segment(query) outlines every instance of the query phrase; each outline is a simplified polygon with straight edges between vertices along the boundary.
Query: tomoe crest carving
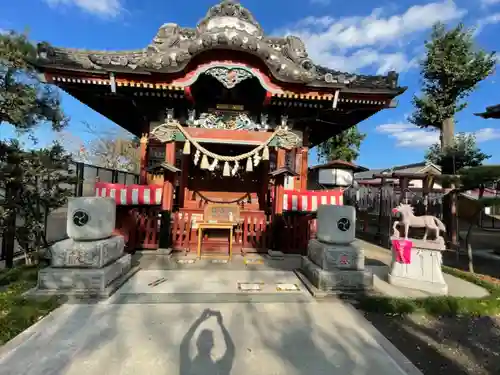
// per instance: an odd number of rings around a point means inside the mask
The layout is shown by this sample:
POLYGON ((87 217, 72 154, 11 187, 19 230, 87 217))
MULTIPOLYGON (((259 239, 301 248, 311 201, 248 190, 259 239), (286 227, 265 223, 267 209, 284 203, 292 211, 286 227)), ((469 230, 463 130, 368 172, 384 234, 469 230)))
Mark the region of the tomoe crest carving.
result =
POLYGON ((85 225, 89 222, 90 218, 89 214, 85 211, 80 209, 81 210, 76 210, 73 214, 73 218, 72 216, 73 222, 74 224, 79 227, 83 227, 85 225))
POLYGON ((342 218, 337 221, 337 227, 340 231, 344 232, 349 230, 351 225, 350 220, 346 218, 342 218))

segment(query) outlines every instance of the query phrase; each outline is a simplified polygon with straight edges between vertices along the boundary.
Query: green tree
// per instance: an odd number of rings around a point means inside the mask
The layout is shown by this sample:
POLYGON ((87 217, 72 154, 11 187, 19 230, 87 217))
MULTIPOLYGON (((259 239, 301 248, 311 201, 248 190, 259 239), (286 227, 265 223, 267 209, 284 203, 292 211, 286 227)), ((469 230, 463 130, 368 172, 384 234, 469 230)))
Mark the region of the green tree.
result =
POLYGON ((427 151, 425 157, 426 160, 438 165, 442 166, 443 169, 448 170, 453 174, 465 167, 476 167, 482 165, 483 162, 492 156, 482 152, 477 145, 476 138, 473 134, 459 133, 454 138, 452 145, 447 147, 443 152, 441 145, 438 143, 431 145, 427 151))
MULTIPOLYGON (((422 81, 421 96, 413 98, 414 112, 409 120, 416 125, 423 128, 432 127, 439 129, 441 134, 441 148, 444 154, 453 146, 455 127, 455 114, 462 110, 466 107, 465 99, 476 89, 478 84, 492 73, 496 64, 495 53, 489 53, 477 47, 474 38, 474 29, 467 29, 461 24, 448 31, 444 25, 439 23, 434 26, 430 40, 425 43, 426 51, 426 56, 421 62, 421 74, 422 81)), ((452 246, 457 246, 456 193, 446 194, 443 203, 443 217, 449 233, 452 246)), ((448 163, 442 166, 443 174, 452 174, 453 170, 448 163)))
POLYGON ((430 41, 425 42, 426 56, 421 63, 422 93, 420 97, 414 97, 413 102, 415 110, 409 121, 420 127, 433 127, 441 130, 441 145, 443 150, 452 145, 454 137, 455 124, 454 115, 466 107, 464 99, 476 89, 478 84, 492 73, 496 64, 495 52, 489 53, 477 48, 474 39, 474 29, 465 29, 462 23, 450 30, 446 30, 445 26, 440 23, 434 26, 430 41))
MULTIPOLYGON (((45 233, 45 215, 53 209, 63 205, 69 193, 68 187, 74 182, 69 166, 70 160, 61 146, 57 143, 50 147, 35 151, 24 151, 17 140, 1 141, 0 142, 0 235, 3 239, 3 250, 6 254, 6 266, 13 267, 14 244, 16 240, 24 251, 29 252, 37 251, 46 246, 45 233)), ((34 139, 32 131, 41 123, 50 123, 54 130, 59 131, 67 124, 67 119, 61 110, 59 96, 54 88, 42 82, 32 62, 37 59, 37 48, 29 41, 26 35, 11 32, 6 34, 0 34, 0 128, 11 125, 15 128, 19 135, 28 134, 34 139)))
POLYGON ((319 161, 325 162, 331 160, 343 160, 349 162, 356 160, 359 155, 359 151, 361 144, 366 137, 366 134, 359 132, 358 128, 355 126, 331 138, 318 146, 318 151, 317 156, 319 161))

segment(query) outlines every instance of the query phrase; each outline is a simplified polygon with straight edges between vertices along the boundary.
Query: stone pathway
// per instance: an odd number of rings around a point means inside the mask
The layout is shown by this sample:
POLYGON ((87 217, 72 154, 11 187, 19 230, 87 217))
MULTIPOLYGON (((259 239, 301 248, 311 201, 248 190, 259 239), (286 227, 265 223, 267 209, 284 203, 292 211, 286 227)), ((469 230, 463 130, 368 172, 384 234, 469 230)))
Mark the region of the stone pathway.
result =
MULTIPOLYGON (((237 259, 230 264, 207 261, 183 264, 176 261, 157 262, 154 258, 142 260, 141 266, 149 265, 135 275, 108 300, 95 304, 66 304, 0 349, 0 375, 86 375, 91 373, 116 375, 141 374, 233 374, 318 375, 322 374, 385 375, 421 374, 399 351, 355 310, 349 305, 335 299, 319 302, 313 299, 292 271, 298 259, 268 260, 246 265, 244 259, 237 259)), ((392 259, 389 251, 370 244, 357 241, 365 250, 368 267, 382 269, 392 259)))
POLYGON ((0 375, 84 375, 91 374, 108 375, 165 374, 195 375, 230 374, 318 375, 322 374, 379 375, 420 374, 410 363, 355 310, 339 301, 299 303, 276 303, 150 304, 114 304, 109 302, 91 305, 65 305, 0 349, 0 375))

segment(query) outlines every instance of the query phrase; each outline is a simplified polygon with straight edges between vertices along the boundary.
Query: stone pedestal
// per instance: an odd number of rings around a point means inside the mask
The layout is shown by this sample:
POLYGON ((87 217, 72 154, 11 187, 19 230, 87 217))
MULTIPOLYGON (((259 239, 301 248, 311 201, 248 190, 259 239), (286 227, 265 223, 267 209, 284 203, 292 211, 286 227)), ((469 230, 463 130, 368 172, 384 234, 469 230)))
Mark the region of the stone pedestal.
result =
POLYGON ((314 239, 309 241, 308 248, 308 257, 303 257, 301 271, 315 287, 322 291, 359 291, 369 289, 373 286, 373 276, 371 272, 364 270, 364 255, 363 251, 351 245, 339 245, 321 242, 318 240, 314 239))
POLYGON ((302 262, 301 271, 316 288, 322 291, 347 291, 359 291, 371 289, 373 285, 373 275, 371 271, 365 270, 339 269, 335 269, 325 270, 314 263, 307 257, 303 257, 302 262))
MULTIPOLYGON (((413 289, 421 290, 433 294, 446 295, 448 292, 448 287, 444 279, 441 268, 442 262, 442 256, 441 251, 445 250, 444 241, 425 241, 418 239, 409 239, 414 243, 411 252, 411 261, 408 265, 397 261, 397 256, 393 247, 392 254, 391 270, 388 276, 388 282, 393 285, 413 289)), ((391 240, 398 239, 392 236, 391 240)))
POLYGON ((38 290, 42 292, 47 292, 57 294, 73 294, 89 296, 108 297, 119 285, 113 288, 112 284, 131 269, 131 255, 127 254, 103 268, 56 268, 50 267, 40 270, 38 277, 38 290))
POLYGON ((92 241, 76 241, 70 238, 56 243, 50 249, 52 267, 81 268, 102 268, 123 255, 125 242, 123 236, 112 236, 112 237, 100 240, 92 241))
POLYGON ((324 243, 316 239, 311 239, 308 244, 308 258, 315 264, 324 270, 334 270, 338 269, 349 270, 364 270, 364 255, 363 251, 356 248, 351 244, 343 245, 324 243))

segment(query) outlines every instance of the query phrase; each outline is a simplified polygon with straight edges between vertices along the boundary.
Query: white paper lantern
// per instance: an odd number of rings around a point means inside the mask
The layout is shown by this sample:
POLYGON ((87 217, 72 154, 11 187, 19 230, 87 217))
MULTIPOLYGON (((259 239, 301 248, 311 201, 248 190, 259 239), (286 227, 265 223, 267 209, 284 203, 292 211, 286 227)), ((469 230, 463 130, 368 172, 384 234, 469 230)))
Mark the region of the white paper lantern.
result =
POLYGON ((355 238, 356 216, 355 208, 351 206, 325 205, 320 205, 317 210, 317 239, 322 242, 340 244, 349 244, 353 242, 355 238))
POLYGON ((116 216, 116 203, 114 199, 109 197, 79 197, 77 198, 70 198, 68 202, 67 231, 68 236, 74 240, 81 241, 99 240, 107 238, 111 236, 115 228, 116 216))

